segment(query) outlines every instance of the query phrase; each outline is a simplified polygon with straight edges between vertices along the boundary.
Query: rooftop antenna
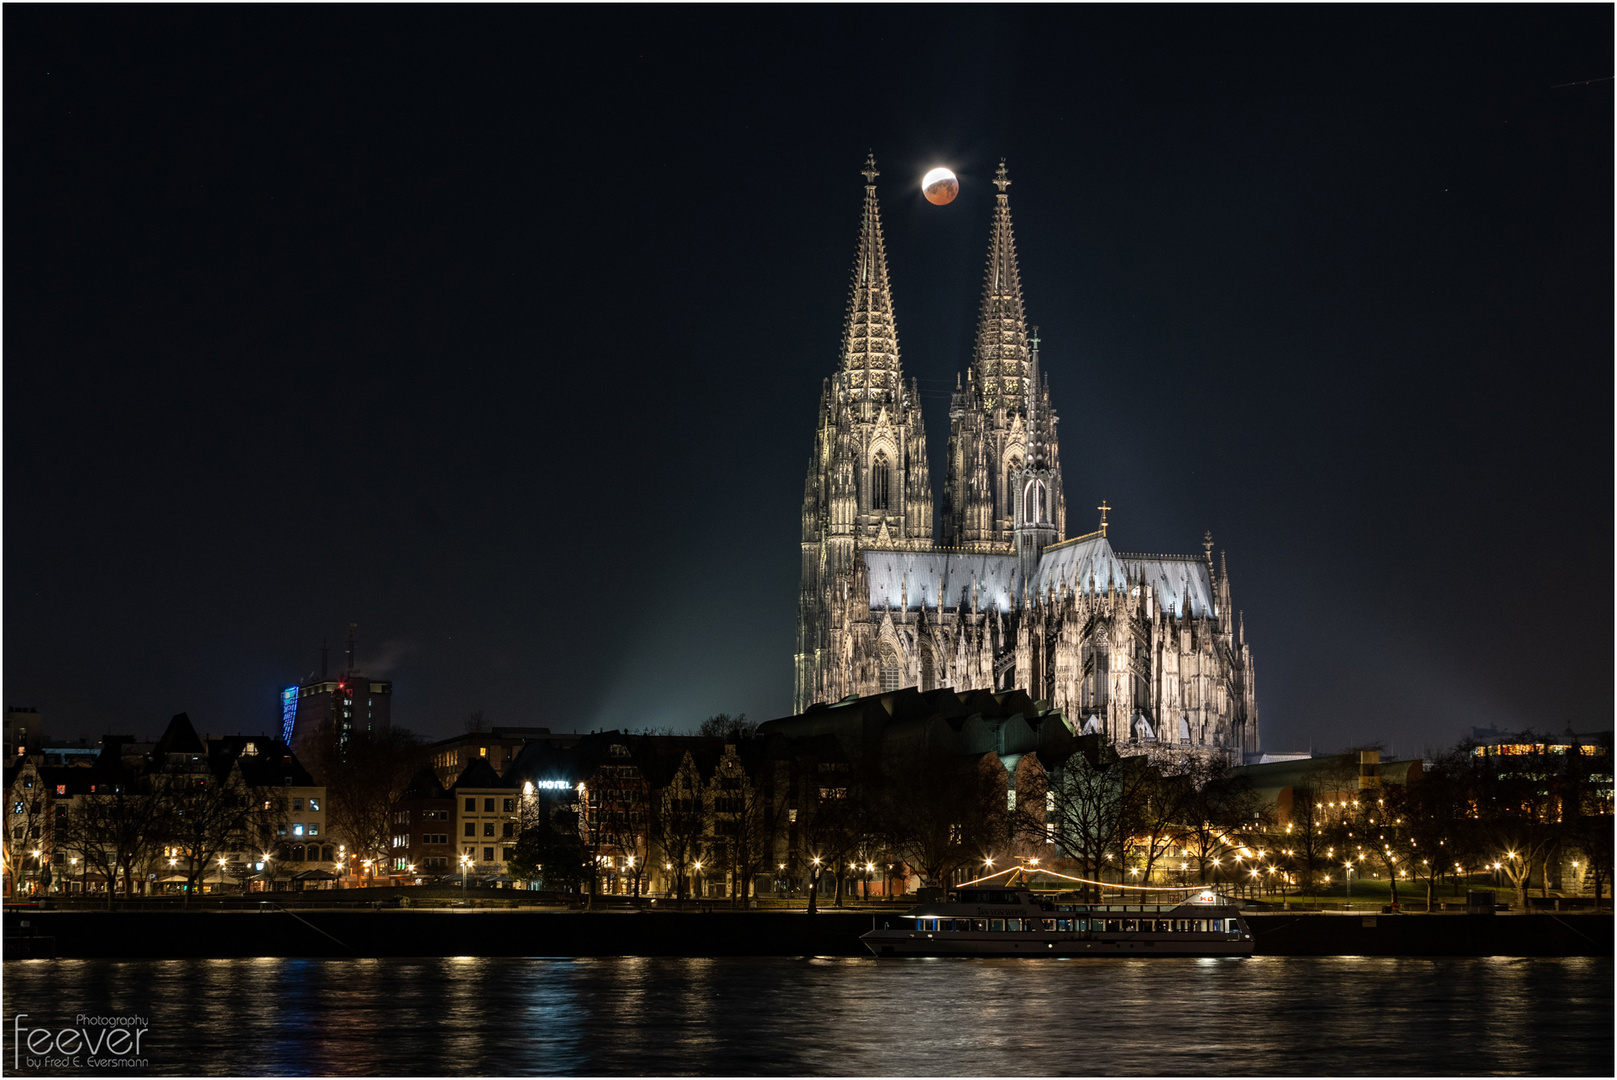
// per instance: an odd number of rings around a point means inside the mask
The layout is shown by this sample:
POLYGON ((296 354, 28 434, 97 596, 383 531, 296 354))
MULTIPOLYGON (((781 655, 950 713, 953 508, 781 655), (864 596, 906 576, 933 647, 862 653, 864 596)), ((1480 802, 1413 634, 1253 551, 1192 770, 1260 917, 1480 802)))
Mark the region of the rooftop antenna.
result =
POLYGON ((350 622, 347 644, 347 672, 350 676, 355 671, 355 662, 356 640, 357 623, 350 622))

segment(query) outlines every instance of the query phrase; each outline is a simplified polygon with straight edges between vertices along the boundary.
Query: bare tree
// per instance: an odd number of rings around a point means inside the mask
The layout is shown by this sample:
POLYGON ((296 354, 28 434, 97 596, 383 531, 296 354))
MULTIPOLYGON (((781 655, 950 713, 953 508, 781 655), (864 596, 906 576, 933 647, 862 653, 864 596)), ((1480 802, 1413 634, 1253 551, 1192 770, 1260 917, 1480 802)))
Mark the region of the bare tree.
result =
POLYGON ((6 786, 6 804, 4 818, 4 870, 16 889, 26 873, 28 860, 34 860, 37 870, 50 856, 52 850, 51 821, 51 803, 44 782, 35 768, 26 764, 13 770, 7 770, 9 782, 6 786))
POLYGON ((1215 881, 1222 875, 1224 860, 1233 858, 1241 846, 1253 838, 1242 834, 1254 832, 1263 825, 1263 804, 1247 778, 1234 773, 1223 759, 1202 759, 1193 772, 1194 792, 1187 800, 1184 825, 1177 842, 1196 859, 1202 880, 1207 882, 1210 867, 1217 871, 1212 875, 1215 881))
POLYGON ((410 731, 395 728, 382 732, 356 732, 344 744, 321 733, 312 743, 311 773, 327 790, 327 818, 331 833, 343 841, 354 855, 382 866, 391 850, 394 814, 419 765, 420 743, 410 731))
POLYGON ((732 717, 728 714, 720 713, 704 720, 698 730, 698 736, 722 738, 731 744, 753 737, 759 724, 747 719, 744 713, 739 713, 732 717))
POLYGON ((107 900, 110 905, 121 878, 125 898, 133 896, 134 875, 145 867, 162 834, 161 801, 159 796, 132 782, 96 784, 97 790, 77 797, 65 821, 59 824, 58 844, 84 858, 87 867, 100 871, 108 882, 107 900))
MULTIPOLYGON (((1084 737, 1072 754, 1047 773, 1047 817, 1054 830, 1059 849, 1079 864, 1080 876, 1100 882, 1107 855, 1121 856, 1118 844, 1123 817, 1124 769, 1115 750, 1096 736, 1084 737)), ((1099 886, 1084 885, 1082 892, 1098 899, 1099 886)))
POLYGON ((649 804, 649 832, 655 845, 666 861, 675 884, 675 900, 684 901, 688 880, 687 868, 700 859, 707 817, 702 783, 692 759, 687 754, 666 787, 652 794, 649 804))
POLYGON ((882 827, 895 854, 919 874, 925 886, 946 887, 954 874, 993 847, 994 810, 1000 797, 981 769, 955 756, 935 751, 914 759, 894 759, 885 764, 880 813, 882 827))
MULTIPOLYGON (((1139 884, 1148 885, 1156 863, 1174 844, 1196 798, 1194 764, 1188 759, 1180 762, 1176 771, 1166 773, 1161 763, 1143 757, 1126 759, 1122 796, 1122 832, 1132 850, 1128 854, 1144 863, 1139 884)), ((1140 902, 1147 901, 1142 888, 1140 902)))
POLYGON ((1492 850, 1498 867, 1514 888, 1516 907, 1526 909, 1526 894, 1534 868, 1544 864, 1547 854, 1560 841, 1561 795, 1554 780, 1561 764, 1536 736, 1525 732, 1517 744, 1534 749, 1527 753, 1474 753, 1469 746, 1461 745, 1470 763, 1469 776, 1479 833, 1492 850))

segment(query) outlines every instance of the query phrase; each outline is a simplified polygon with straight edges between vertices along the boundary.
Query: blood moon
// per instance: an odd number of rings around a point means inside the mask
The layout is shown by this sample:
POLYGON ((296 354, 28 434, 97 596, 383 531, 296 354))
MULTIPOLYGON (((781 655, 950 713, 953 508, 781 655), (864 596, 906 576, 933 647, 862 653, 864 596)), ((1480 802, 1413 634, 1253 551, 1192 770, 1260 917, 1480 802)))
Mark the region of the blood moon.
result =
POLYGON ((944 205, 953 201, 958 194, 959 186, 957 178, 951 170, 939 167, 926 173, 922 181, 922 190, 926 200, 935 205, 944 205))

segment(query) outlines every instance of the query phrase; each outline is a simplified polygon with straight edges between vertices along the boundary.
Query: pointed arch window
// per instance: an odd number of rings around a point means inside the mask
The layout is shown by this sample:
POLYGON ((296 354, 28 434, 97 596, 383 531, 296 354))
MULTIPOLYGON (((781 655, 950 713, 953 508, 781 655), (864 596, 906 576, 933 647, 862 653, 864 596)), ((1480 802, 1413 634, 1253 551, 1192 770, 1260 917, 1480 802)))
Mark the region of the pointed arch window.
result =
POLYGON ((873 510, 889 510, 890 476, 890 467, 885 453, 879 452, 874 459, 871 474, 871 506, 873 510))
POLYGON ((900 669, 898 657, 891 647, 884 647, 880 654, 879 672, 881 692, 891 692, 900 688, 900 669))
POLYGON ((1028 481, 1023 491, 1023 519, 1026 524, 1033 525, 1041 523, 1044 519, 1043 506, 1045 490, 1042 481, 1035 479, 1028 481))

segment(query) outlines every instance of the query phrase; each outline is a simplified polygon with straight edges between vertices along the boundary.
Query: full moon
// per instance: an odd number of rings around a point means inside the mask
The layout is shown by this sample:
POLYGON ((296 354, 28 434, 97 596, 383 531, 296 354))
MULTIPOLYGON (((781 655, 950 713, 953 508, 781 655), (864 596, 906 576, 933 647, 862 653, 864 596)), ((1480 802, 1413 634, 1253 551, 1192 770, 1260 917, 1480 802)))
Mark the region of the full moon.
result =
POLYGON ((926 173, 922 181, 922 188, 925 198, 934 205, 944 205, 950 203, 958 194, 959 186, 955 174, 948 169, 939 167, 926 173))

